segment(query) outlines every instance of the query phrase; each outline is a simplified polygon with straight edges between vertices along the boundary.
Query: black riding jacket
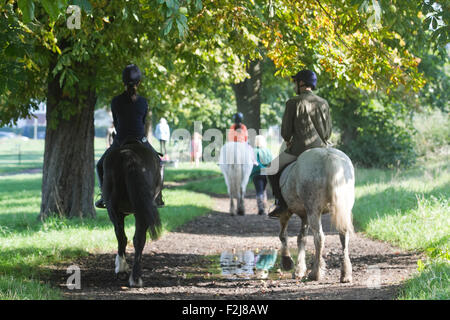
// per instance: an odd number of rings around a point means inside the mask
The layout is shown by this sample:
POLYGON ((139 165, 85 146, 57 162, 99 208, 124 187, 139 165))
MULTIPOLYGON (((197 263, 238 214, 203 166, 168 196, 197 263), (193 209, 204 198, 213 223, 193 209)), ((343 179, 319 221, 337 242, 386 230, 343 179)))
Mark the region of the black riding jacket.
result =
POLYGON ((145 136, 145 121, 148 110, 148 104, 146 99, 140 96, 139 95, 134 103, 125 91, 124 93, 113 98, 111 104, 111 108, 113 117, 113 121, 117 134, 115 138, 120 142, 129 137, 133 137, 141 139, 145 136))

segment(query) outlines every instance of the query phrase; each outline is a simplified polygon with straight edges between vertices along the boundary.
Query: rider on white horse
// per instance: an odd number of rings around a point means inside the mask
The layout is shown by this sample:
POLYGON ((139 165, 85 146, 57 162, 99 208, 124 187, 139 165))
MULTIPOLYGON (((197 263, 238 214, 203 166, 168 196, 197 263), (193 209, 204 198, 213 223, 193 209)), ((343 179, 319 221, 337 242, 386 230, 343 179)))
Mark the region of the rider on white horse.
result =
POLYGON ((275 199, 276 208, 268 214, 270 218, 279 218, 282 213, 287 210, 287 205, 281 194, 279 179, 282 171, 286 166, 296 160, 300 154, 308 149, 318 147, 326 147, 327 142, 331 135, 331 120, 328 102, 324 99, 316 95, 311 91, 316 88, 317 82, 317 76, 313 71, 307 70, 303 70, 292 76, 295 87, 295 91, 298 95, 290 99, 286 103, 286 108, 283 116, 281 128, 281 135, 286 143, 287 149, 274 159, 268 167, 261 170, 261 174, 268 175, 275 199))
POLYGON ((233 122, 234 122, 228 131, 227 141, 234 142, 247 142, 248 140, 248 131, 246 126, 242 123, 243 119, 243 114, 240 112, 233 114, 233 122))

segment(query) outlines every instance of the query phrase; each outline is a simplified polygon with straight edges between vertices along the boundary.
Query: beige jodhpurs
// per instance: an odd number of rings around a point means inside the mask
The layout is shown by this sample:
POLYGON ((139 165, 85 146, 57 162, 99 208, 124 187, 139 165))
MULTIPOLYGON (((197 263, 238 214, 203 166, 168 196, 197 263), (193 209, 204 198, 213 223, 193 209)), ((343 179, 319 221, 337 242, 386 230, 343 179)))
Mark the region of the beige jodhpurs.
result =
POLYGON ((286 152, 282 152, 277 158, 273 159, 271 163, 266 167, 261 169, 261 175, 274 175, 278 173, 278 172, 289 164, 295 161, 298 157, 287 153, 286 152))

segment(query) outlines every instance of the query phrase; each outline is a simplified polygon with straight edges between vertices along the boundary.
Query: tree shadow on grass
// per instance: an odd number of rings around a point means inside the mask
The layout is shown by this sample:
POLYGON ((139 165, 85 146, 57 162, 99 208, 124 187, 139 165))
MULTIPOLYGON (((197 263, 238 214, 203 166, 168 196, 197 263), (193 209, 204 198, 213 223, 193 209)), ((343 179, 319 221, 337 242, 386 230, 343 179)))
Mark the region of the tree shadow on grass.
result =
MULTIPOLYGON (((48 219, 44 223, 37 219, 38 214, 24 214, 16 213, 0 214, 0 220, 1 224, 0 229, 0 235, 5 232, 5 235, 13 235, 22 234, 28 236, 32 236, 38 233, 56 231, 72 230, 79 228, 91 230, 93 232, 98 231, 111 230, 112 235, 114 232, 113 225, 109 219, 106 209, 102 210, 97 210, 97 218, 83 218, 61 219, 57 217, 48 219)), ((203 215, 210 211, 210 208, 203 206, 188 205, 184 206, 174 206, 167 204, 165 208, 159 209, 160 216, 162 224, 170 231, 185 222, 198 216, 203 215)), ((125 219, 125 225, 127 228, 135 226, 134 215, 130 214, 125 219)))
POLYGON ((448 195, 450 191, 450 182, 448 182, 428 192, 420 193, 409 191, 403 188, 390 187, 384 190, 374 194, 369 194, 357 198, 353 210, 353 214, 355 223, 360 229, 365 230, 370 221, 374 219, 378 219, 390 215, 397 215, 399 211, 406 212, 418 208, 418 202, 417 195, 423 196, 424 198, 437 197, 448 195), (365 216, 361 218, 358 217, 358 211, 361 210, 365 216), (373 212, 367 212, 367 208, 373 208, 373 212))
POLYGON ((4 275, 8 275, 28 277, 36 277, 38 278, 48 272, 48 265, 59 262, 59 261, 87 255, 86 251, 76 248, 65 249, 55 252, 55 250, 50 248, 43 248, 35 246, 29 246, 27 247, 8 249, 2 249, 0 252, 0 273, 4 275))

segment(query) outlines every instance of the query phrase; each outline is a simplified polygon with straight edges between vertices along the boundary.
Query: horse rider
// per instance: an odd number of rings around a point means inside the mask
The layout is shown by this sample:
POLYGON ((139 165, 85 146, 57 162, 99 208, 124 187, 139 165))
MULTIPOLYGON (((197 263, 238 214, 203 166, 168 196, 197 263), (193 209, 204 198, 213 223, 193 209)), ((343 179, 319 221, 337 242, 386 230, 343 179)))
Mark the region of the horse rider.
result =
POLYGON ((233 114, 233 123, 228 131, 227 141, 232 142, 247 142, 248 140, 248 131, 246 126, 242 123, 243 119, 243 114, 240 112, 233 114))
POLYGON ((256 196, 258 211, 258 215, 264 215, 266 212, 265 208, 266 206, 266 191, 267 179, 266 175, 261 175, 261 169, 267 166, 271 162, 272 158, 271 151, 267 147, 267 143, 265 137, 262 135, 257 135, 255 138, 255 143, 254 152, 256 163, 253 167, 250 177, 254 184, 256 192, 256 196))
MULTIPOLYGON (((97 164, 97 172, 101 189, 103 181, 103 162, 106 156, 111 150, 119 148, 124 141, 131 139, 139 140, 147 148, 153 151, 155 157, 161 165, 159 155, 156 150, 152 147, 147 139, 147 131, 150 125, 146 122, 148 111, 148 104, 146 98, 137 95, 137 88, 141 79, 141 72, 136 65, 132 64, 125 67, 122 74, 122 79, 125 86, 125 91, 121 94, 113 98, 111 104, 111 108, 113 119, 113 123, 117 133, 114 138, 112 144, 105 152, 99 160, 97 164)), ((164 206, 161 191, 155 201, 157 206, 160 207, 164 206)), ((101 209, 106 207, 102 196, 94 205, 101 209)))
POLYGON ((296 160, 301 153, 311 148, 322 147, 326 147, 329 143, 329 139, 331 135, 332 127, 329 106, 327 101, 312 92, 316 87, 317 83, 317 76, 313 71, 307 70, 302 70, 292 77, 295 88, 295 93, 299 94, 286 102, 286 106, 281 125, 281 134, 286 144, 286 149, 265 168, 261 169, 261 174, 268 175, 269 182, 272 188, 276 207, 267 215, 271 218, 277 219, 284 212, 288 209, 286 203, 281 194, 280 179, 282 170, 288 165, 296 160))

